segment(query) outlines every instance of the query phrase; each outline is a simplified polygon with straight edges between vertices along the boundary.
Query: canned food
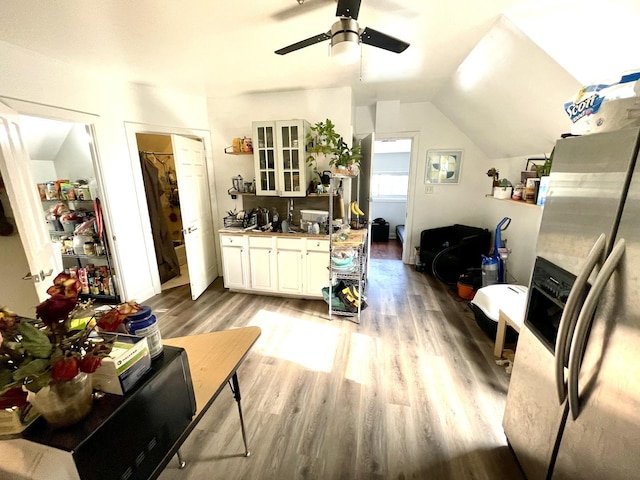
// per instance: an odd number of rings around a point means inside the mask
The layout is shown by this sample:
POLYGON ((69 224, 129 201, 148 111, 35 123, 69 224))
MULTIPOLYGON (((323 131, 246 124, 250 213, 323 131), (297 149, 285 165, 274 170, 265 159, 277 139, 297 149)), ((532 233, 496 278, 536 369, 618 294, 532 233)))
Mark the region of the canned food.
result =
POLYGON ((94 242, 85 242, 84 245, 83 250, 85 255, 94 255, 95 253, 95 246, 94 242))

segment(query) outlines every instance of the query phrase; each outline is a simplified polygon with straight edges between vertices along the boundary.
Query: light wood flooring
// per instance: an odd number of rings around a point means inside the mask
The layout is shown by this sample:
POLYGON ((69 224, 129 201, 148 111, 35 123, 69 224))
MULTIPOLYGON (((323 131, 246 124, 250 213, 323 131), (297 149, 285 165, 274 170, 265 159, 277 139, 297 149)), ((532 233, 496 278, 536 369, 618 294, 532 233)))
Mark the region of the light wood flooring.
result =
POLYGON ((523 478, 503 434, 501 424, 509 378, 504 369, 496 365, 492 354, 493 342, 479 329, 465 302, 435 280, 398 261, 374 257, 371 262, 367 299, 369 307, 363 311, 359 325, 340 316, 329 322, 325 302, 233 293, 224 289, 220 278, 194 303, 189 297, 189 285, 171 289, 146 302, 158 316, 163 337, 168 338, 250 325, 262 327, 262 335, 238 371, 251 457, 244 457, 236 405, 229 389, 224 390, 183 446, 182 453, 188 465, 180 471, 174 459, 159 478, 163 480, 220 479, 503 479, 518 480, 523 478))

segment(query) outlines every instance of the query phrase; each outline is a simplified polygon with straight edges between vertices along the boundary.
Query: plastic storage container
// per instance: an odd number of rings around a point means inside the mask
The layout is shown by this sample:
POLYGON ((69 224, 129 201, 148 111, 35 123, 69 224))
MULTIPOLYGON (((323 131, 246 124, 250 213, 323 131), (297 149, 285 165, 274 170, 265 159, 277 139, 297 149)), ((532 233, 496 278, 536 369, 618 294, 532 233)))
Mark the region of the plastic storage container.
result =
POLYGON ((125 326, 129 334, 146 337, 148 344, 151 358, 155 358, 162 353, 163 349, 162 341, 158 323, 156 317, 152 313, 150 307, 142 305, 140 311, 132 315, 125 320, 125 326))
POLYGON ((482 270, 482 286, 484 287, 498 283, 498 269, 499 267, 497 258, 484 256, 482 258, 481 272, 482 270))

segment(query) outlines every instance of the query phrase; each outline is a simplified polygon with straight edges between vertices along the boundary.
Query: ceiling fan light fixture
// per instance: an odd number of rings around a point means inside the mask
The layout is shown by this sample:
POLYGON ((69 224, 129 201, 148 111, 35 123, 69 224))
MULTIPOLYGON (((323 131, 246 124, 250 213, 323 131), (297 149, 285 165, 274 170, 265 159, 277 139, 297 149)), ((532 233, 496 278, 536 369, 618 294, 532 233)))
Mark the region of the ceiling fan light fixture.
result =
POLYGON ((336 63, 340 65, 347 65, 352 64, 358 61, 360 57, 360 38, 357 21, 349 18, 342 18, 334 23, 331 29, 331 56, 336 63))
POLYGON ((360 57, 360 44, 352 41, 342 41, 331 46, 331 58, 339 65, 349 65, 358 61, 360 57))

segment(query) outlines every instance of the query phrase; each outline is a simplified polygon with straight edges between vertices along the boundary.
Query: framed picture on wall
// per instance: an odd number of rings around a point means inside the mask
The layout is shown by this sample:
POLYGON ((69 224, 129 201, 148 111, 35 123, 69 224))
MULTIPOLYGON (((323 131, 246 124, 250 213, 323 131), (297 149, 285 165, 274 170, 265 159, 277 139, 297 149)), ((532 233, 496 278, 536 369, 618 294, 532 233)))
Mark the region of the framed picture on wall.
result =
POLYGON ((525 171, 536 171, 536 167, 537 167, 541 168, 545 163, 547 159, 545 158, 528 158, 527 161, 526 168, 525 166, 525 171))
POLYGON ((459 183, 462 157, 463 150, 451 149, 453 150, 428 150, 427 157, 425 179, 425 184, 455 184, 459 183))

